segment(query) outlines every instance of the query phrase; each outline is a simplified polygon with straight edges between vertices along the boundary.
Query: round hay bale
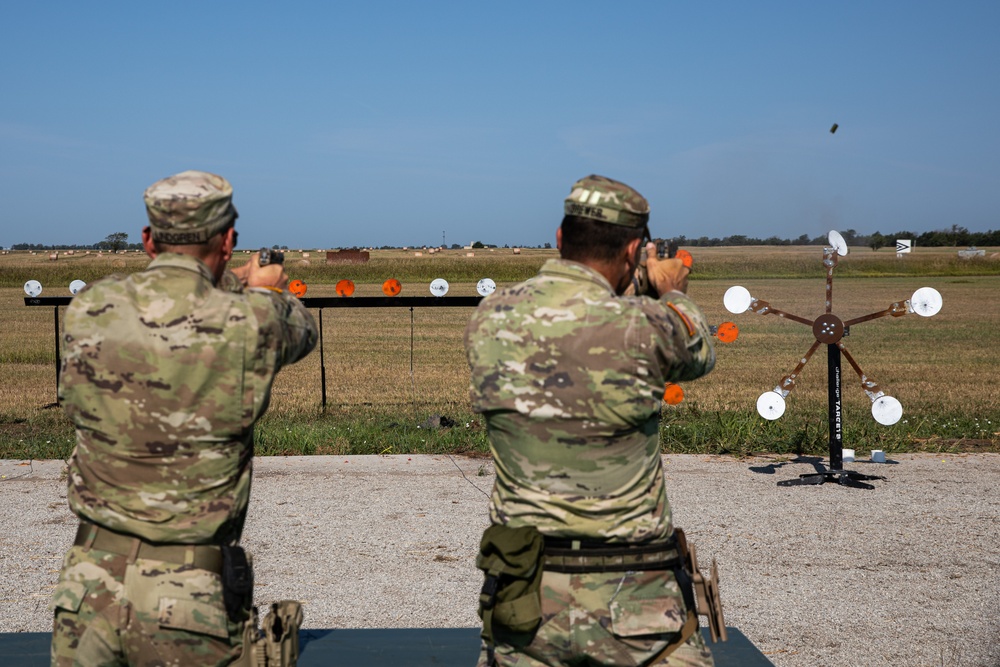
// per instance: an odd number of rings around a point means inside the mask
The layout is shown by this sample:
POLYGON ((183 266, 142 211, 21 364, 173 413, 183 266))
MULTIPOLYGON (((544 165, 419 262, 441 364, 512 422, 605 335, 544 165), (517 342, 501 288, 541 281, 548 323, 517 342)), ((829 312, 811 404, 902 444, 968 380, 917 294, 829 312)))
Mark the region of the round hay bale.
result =
POLYGON ((303 259, 298 262, 298 266, 303 267, 307 267, 311 265, 310 261, 306 259, 303 259))

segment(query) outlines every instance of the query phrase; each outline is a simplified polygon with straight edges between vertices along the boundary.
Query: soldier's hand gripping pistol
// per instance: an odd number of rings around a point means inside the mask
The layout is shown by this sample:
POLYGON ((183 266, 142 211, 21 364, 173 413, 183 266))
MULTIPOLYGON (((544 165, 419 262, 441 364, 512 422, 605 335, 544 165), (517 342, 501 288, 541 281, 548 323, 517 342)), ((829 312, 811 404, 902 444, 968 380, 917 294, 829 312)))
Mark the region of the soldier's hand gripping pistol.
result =
MULTIPOLYGON (((647 245, 644 243, 640 252, 639 262, 634 273, 631 286, 626 290, 625 295, 643 295, 658 298, 660 295, 654 283, 649 277, 647 245)), ((675 240, 658 238, 651 241, 655 246, 655 254, 658 259, 679 259, 689 270, 692 264, 690 252, 678 249, 678 244, 675 240)), ((680 291, 686 291, 686 279, 683 287, 679 285, 674 287, 682 287, 680 291)))
MULTIPOLYGON (((276 249, 261 248, 259 252, 259 258, 258 262, 261 267, 272 265, 283 265, 284 261, 284 253, 276 249)), ((288 276, 283 273, 288 290, 297 297, 300 298, 304 296, 307 290, 306 284, 301 280, 296 280, 288 281, 288 276)))
POLYGON ((258 251, 259 255, 258 263, 262 267, 272 264, 276 264, 283 265, 284 261, 284 254, 280 250, 263 247, 258 251))
POLYGON ((233 269, 223 276, 223 280, 219 287, 236 291, 242 288, 261 288, 280 292, 288 289, 288 277, 284 270, 284 254, 276 249, 262 248, 257 252, 253 254, 247 263, 233 269), (227 283, 230 273, 232 278, 238 281, 240 285, 230 286, 227 283))

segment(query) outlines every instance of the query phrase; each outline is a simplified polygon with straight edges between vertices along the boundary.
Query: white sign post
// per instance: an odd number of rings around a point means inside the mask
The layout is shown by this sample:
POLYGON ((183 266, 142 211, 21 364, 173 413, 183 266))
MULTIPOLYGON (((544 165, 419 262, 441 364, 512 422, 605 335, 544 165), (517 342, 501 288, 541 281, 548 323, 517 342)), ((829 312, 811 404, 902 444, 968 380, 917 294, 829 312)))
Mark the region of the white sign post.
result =
POLYGON ((911 253, 912 247, 912 239, 896 239, 896 250, 897 258, 901 258, 903 254, 911 253))

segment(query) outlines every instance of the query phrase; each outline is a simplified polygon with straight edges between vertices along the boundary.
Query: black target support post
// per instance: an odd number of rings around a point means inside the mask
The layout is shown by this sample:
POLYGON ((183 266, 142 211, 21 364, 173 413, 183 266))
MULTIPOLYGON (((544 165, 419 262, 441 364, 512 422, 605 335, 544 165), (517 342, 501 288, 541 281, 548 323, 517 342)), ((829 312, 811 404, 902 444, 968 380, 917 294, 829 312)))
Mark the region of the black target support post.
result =
POLYGON ((54 346, 55 352, 55 371, 57 395, 57 404, 58 402, 59 380, 61 364, 61 357, 59 339, 59 332, 60 328, 59 321, 59 307, 55 306, 53 309, 54 317, 54 338, 55 342, 54 346))
POLYGON ((54 337, 56 401, 43 407, 46 408, 58 407, 59 403, 58 395, 59 391, 59 376, 61 368, 61 356, 59 336, 60 325, 59 322, 59 307, 68 305, 71 301, 73 297, 24 297, 24 304, 27 306, 49 306, 53 307, 54 317, 54 337))
POLYGON ((830 469, 834 471, 843 470, 843 438, 841 357, 839 347, 835 344, 827 345, 828 353, 828 407, 829 429, 829 453, 830 469))
POLYGON ((320 357, 321 396, 321 408, 325 411, 327 403, 327 392, 326 373, 324 351, 323 322, 323 308, 318 308, 319 339, 320 357))
POLYGON ((829 439, 829 469, 823 469, 821 464, 816 464, 816 472, 801 475, 795 478, 778 482, 777 486, 819 485, 829 481, 854 488, 875 489, 873 485, 865 483, 870 480, 885 480, 883 476, 867 475, 843 468, 843 420, 841 351, 838 344, 830 342, 827 346, 828 352, 828 417, 829 439))

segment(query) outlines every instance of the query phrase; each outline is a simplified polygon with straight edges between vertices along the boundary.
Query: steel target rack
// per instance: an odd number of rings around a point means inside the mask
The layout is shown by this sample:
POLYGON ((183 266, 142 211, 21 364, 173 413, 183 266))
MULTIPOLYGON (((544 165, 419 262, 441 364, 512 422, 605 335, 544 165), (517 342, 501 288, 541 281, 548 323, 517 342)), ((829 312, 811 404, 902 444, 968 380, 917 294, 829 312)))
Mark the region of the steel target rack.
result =
POLYGON ((823 263, 826 269, 826 297, 824 314, 812 320, 777 309, 765 301, 753 297, 745 287, 733 286, 724 295, 724 305, 731 313, 738 314, 750 311, 760 315, 772 315, 810 326, 815 340, 791 372, 784 376, 775 388, 760 395, 757 401, 757 411, 764 419, 777 420, 785 412, 785 400, 793 389, 802 370, 821 345, 827 346, 829 455, 829 469, 801 475, 798 479, 778 481, 778 486, 818 485, 830 481, 857 488, 874 489, 869 480, 885 480, 882 476, 867 475, 843 468, 842 356, 860 377, 862 388, 872 402, 872 417, 882 425, 896 424, 902 416, 902 406, 898 400, 886 394, 875 381, 864 372, 845 346, 843 339, 849 335, 851 326, 886 316, 899 317, 913 312, 927 318, 938 313, 942 305, 941 295, 931 287, 919 288, 908 300, 894 302, 886 309, 845 321, 833 313, 833 272, 841 257, 848 255, 848 247, 842 235, 832 230, 828 236, 830 246, 824 248, 823 263))
MULTIPOLYGON (((323 337, 323 310, 327 308, 410 308, 410 358, 411 376, 413 371, 414 309, 430 307, 477 307, 484 296, 375 296, 337 297, 304 297, 299 299, 306 308, 319 310, 319 339, 321 387, 321 404, 324 410, 327 404, 327 389, 323 337)), ((59 340, 59 306, 68 306, 73 297, 69 296, 47 297, 37 297, 26 296, 24 300, 25 306, 43 306, 52 307, 54 313, 56 386, 58 393, 59 374, 61 363, 59 340)), ((56 402, 45 407, 55 407, 56 402)))

